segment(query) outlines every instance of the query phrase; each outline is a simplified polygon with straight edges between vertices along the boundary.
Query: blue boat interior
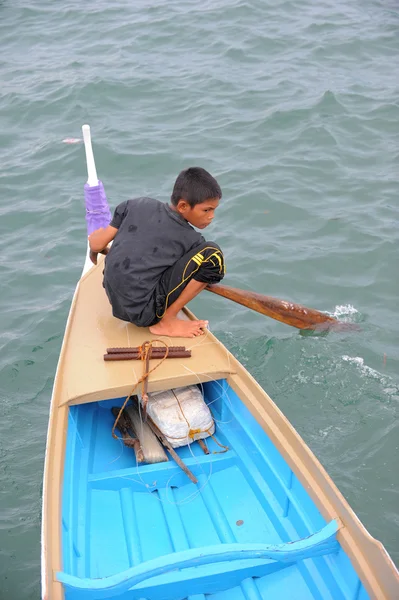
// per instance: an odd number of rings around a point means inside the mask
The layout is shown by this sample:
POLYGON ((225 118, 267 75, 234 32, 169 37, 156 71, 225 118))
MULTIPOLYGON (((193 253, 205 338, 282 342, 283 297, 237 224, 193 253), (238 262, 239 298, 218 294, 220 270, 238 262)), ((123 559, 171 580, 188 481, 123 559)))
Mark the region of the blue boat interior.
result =
POLYGON ((211 453, 206 455, 197 442, 175 450, 198 479, 198 484, 193 484, 170 456, 169 462, 137 465, 133 451, 111 436, 114 419, 110 408, 123 405, 125 398, 70 406, 62 499, 62 572, 57 573, 57 579, 63 582, 66 600, 117 598, 124 600, 229 600, 298 599, 365 600, 369 597, 348 557, 336 539, 337 521, 327 523, 305 489, 267 435, 225 380, 206 382, 201 387, 216 424, 215 438, 205 440, 211 453))

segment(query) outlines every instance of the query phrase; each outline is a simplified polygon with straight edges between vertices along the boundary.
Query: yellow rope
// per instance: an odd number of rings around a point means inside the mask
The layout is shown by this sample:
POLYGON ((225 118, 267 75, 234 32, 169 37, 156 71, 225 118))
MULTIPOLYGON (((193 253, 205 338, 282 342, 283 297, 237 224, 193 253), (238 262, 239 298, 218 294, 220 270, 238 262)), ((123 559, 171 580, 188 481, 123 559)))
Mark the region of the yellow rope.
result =
POLYGON ((229 447, 224 445, 219 442, 213 434, 210 434, 210 436, 215 442, 218 446, 224 449, 225 450, 218 451, 220 452, 215 451, 211 452, 214 454, 227 452, 229 449, 229 447))

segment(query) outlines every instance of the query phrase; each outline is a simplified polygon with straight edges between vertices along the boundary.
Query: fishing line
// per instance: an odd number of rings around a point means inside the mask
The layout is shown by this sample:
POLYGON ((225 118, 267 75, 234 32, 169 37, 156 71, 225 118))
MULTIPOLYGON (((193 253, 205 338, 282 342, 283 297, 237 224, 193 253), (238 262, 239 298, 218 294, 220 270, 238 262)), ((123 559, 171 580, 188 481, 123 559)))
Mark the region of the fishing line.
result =
MULTIPOLYGON (((140 481, 137 480, 133 478, 126 475, 122 475, 118 478, 131 481, 138 484, 138 485, 142 485, 147 488, 150 487, 148 483, 147 485, 142 479, 140 475, 138 474, 140 478, 140 481)), ((113 463, 121 457, 124 451, 125 446, 120 438, 117 438, 122 447, 122 451, 120 455, 111 461, 106 464, 111 464, 113 463)), ((138 468, 138 464, 135 454, 134 457, 135 455, 136 468, 138 468)))
MULTIPOLYGON (((223 395, 226 395, 226 399, 232 409, 231 399, 228 396, 226 391, 223 386, 219 382, 219 381, 204 373, 203 375, 209 378, 209 381, 217 384, 222 390, 222 395, 217 397, 207 404, 208 407, 215 402, 223 397, 223 395)), ((199 385, 201 386, 203 396, 205 399, 205 394, 203 388, 203 384, 200 379, 197 373, 193 371, 186 365, 181 363, 181 366, 194 375, 198 380, 199 385)), ((224 424, 228 424, 233 421, 233 417, 228 421, 223 421, 213 418, 216 423, 224 424)), ((213 417, 213 412, 212 415, 213 417)))
MULTIPOLYGON (((203 485, 181 500, 177 501, 168 501, 168 486, 171 480, 176 474, 175 474, 168 480, 166 490, 166 498, 169 503, 177 506, 187 504, 191 502, 199 495, 209 482, 211 478, 213 471, 213 466, 212 468, 213 461, 212 459, 208 461, 209 467, 209 473, 205 472, 201 463, 197 461, 195 456, 190 448, 191 444, 188 444, 190 452, 191 452, 194 459, 197 464, 201 469, 203 473, 207 478, 203 485)), ((170 486, 171 490, 177 486, 170 486)), ((176 489, 182 489, 181 487, 176 489)))

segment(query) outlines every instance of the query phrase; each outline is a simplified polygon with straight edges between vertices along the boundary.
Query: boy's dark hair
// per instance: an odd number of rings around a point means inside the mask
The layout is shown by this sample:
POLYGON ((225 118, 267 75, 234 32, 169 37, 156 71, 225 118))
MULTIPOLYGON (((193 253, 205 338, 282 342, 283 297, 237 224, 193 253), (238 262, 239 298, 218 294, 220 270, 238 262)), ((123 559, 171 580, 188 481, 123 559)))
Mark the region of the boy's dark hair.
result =
POLYGON ((208 172, 204 169, 199 167, 191 167, 180 172, 175 182, 171 198, 171 202, 176 207, 180 199, 186 200, 191 207, 203 202, 211 198, 221 198, 222 194, 221 189, 215 178, 208 172))

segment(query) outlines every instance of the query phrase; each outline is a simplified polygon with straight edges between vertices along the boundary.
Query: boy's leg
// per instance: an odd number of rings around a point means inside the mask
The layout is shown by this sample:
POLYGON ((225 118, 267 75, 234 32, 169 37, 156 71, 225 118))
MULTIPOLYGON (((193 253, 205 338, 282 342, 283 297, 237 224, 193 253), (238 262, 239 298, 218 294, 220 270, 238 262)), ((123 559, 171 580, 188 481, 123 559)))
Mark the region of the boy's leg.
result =
POLYGON ((207 284, 192 279, 186 286, 176 301, 165 311, 163 316, 158 323, 150 327, 150 331, 154 334, 175 337, 195 337, 204 333, 204 327, 205 329, 209 321, 199 320, 187 320, 179 319, 177 315, 182 308, 190 301, 194 298, 205 288, 207 284))
POLYGON ((157 316, 158 322, 150 327, 150 331, 155 334, 182 337, 194 337, 201 334, 208 321, 188 321, 177 318, 179 311, 190 301, 194 298, 209 284, 213 284, 222 280, 225 271, 223 255, 218 245, 211 242, 205 242, 183 257, 174 265, 164 273, 157 290, 157 316))

